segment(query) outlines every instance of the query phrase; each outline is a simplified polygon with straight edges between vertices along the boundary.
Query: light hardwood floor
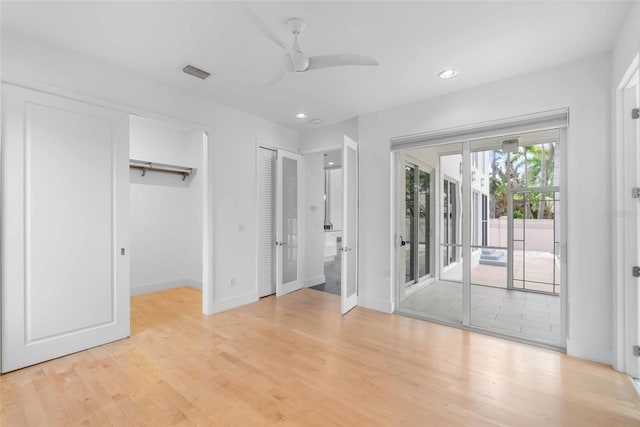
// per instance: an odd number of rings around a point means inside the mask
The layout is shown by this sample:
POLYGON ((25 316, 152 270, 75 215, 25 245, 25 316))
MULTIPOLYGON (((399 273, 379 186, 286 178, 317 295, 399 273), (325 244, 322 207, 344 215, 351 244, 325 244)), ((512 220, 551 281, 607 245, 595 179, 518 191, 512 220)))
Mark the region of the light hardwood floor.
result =
POLYGON ((2 426, 83 424, 88 425, 287 425, 350 426, 383 425, 449 426, 466 425, 591 426, 640 425, 640 400, 629 378, 604 365, 575 359, 556 352, 405 317, 356 308, 346 316, 339 316, 339 297, 307 289, 279 298, 269 297, 247 306, 212 316, 200 315, 200 292, 189 287, 132 297, 132 338, 120 341, 1 376, 2 426))

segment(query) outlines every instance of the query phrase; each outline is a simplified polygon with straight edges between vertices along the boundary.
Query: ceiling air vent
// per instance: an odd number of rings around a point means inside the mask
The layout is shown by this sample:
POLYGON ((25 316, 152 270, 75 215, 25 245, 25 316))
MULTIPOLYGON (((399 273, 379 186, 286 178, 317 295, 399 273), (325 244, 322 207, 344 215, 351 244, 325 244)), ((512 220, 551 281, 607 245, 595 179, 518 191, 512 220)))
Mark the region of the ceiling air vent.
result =
POLYGON ((187 74, 191 75, 203 80, 210 76, 210 73, 195 67, 191 65, 188 65, 183 68, 183 72, 187 74))

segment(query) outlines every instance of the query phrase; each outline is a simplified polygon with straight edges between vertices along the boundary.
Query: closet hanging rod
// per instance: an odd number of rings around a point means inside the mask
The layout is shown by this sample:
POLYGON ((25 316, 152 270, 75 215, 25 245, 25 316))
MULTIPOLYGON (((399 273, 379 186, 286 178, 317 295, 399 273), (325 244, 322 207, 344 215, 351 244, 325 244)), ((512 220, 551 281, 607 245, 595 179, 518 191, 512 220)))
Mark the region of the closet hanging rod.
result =
POLYGON ((129 167, 132 169, 140 169, 142 172, 142 176, 145 176, 147 171, 154 171, 170 173, 182 175, 182 180, 184 181, 190 175, 194 172, 194 168, 187 167, 181 166, 140 160, 130 159, 129 167))

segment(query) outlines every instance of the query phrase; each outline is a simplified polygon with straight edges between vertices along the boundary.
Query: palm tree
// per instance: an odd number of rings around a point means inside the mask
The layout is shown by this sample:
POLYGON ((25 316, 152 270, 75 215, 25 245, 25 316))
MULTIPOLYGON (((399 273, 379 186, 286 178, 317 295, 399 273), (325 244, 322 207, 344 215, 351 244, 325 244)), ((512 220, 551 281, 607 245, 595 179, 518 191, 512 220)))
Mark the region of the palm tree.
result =
MULTIPOLYGON (((514 153, 505 153, 501 150, 492 150, 490 183, 491 205, 492 217, 497 218, 506 214, 507 200, 507 192, 509 188, 517 188, 521 186, 530 186, 547 187, 553 185, 555 148, 553 144, 546 143, 538 145, 524 147, 514 153)), ((532 193, 526 197, 516 198, 513 209, 514 217, 524 217, 542 219, 552 217, 552 208, 547 201, 547 195, 543 193, 532 193)))

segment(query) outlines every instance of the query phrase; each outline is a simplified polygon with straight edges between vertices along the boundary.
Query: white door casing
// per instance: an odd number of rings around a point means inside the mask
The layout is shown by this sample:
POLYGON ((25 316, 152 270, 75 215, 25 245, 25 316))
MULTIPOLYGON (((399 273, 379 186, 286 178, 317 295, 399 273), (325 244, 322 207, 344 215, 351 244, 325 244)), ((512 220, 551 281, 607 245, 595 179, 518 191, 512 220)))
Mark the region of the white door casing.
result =
POLYGON ((358 214, 358 150, 357 143, 344 135, 344 144, 342 156, 343 188, 343 227, 341 265, 341 311, 343 315, 357 305, 358 270, 358 226, 357 222, 358 214))
POLYGON ((5 84, 3 88, 2 214, 2 373, 127 337, 130 333, 128 227, 128 115, 85 103, 5 84))
POLYGON ((302 171, 303 163, 302 156, 278 149, 277 154, 276 213, 276 264, 276 295, 280 296, 302 288, 303 245, 302 238, 303 222, 302 214, 303 188, 302 171))

